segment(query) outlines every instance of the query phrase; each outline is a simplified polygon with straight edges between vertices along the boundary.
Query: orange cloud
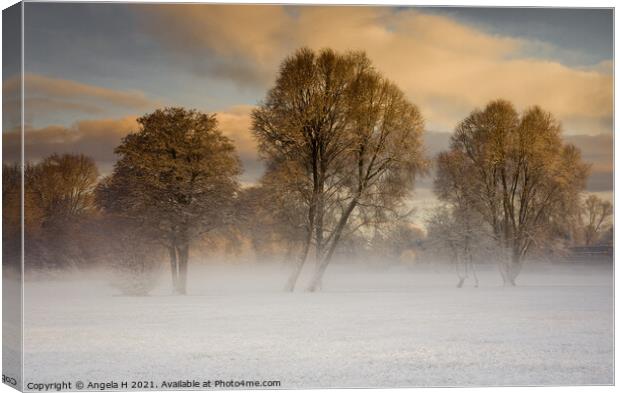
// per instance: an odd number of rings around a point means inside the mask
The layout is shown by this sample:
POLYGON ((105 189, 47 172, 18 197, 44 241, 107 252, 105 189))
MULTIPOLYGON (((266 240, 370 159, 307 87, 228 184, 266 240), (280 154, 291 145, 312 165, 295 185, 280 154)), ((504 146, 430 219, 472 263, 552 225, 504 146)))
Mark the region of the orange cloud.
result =
POLYGON ((180 6, 176 4, 157 4, 145 7, 139 6, 140 11, 145 10, 151 21, 144 25, 171 45, 180 45, 192 49, 200 49, 207 47, 216 54, 222 56, 241 57, 250 58, 264 64, 269 63, 274 55, 279 55, 280 49, 273 43, 279 43, 286 39, 284 35, 290 27, 285 24, 293 22, 283 7, 257 7, 237 5, 221 5, 213 4, 208 7, 198 4, 188 4, 180 6), (175 28, 170 28, 169 23, 175 28))
POLYGON ((257 145, 250 131, 251 125, 251 112, 255 106, 245 105, 241 105, 232 107, 222 112, 217 113, 217 118, 219 122, 219 128, 225 135, 234 141, 238 152, 242 157, 246 157, 252 159, 257 159, 257 145))
MULTIPOLYGON (((80 153, 90 156, 105 168, 109 169, 115 161, 114 149, 120 142, 123 136, 137 129, 136 116, 117 119, 83 120, 75 123, 69 127, 54 125, 41 128, 26 127, 24 137, 24 149, 26 161, 37 161, 53 153, 80 153)), ((19 131, 13 130, 3 134, 3 158, 5 162, 19 159, 21 140, 21 135, 19 131)))
MULTIPOLYGON (((64 79, 54 78, 36 74, 25 74, 24 81, 24 98, 25 114, 28 122, 34 121, 40 116, 51 113, 60 112, 91 114, 101 114, 106 112, 107 107, 136 109, 141 110, 154 107, 156 102, 146 97, 143 92, 132 90, 121 91, 64 79)), ((13 98, 2 103, 6 111, 13 111, 18 108, 20 95, 21 83, 19 76, 15 76, 3 81, 3 93, 5 97, 13 98)))
POLYGON ((341 50, 363 49, 383 73, 398 84, 421 109, 432 129, 450 130, 475 107, 483 106, 487 101, 500 97, 512 100, 519 109, 535 104, 553 112, 564 124, 568 132, 578 134, 593 134, 611 131, 612 103, 612 78, 609 61, 587 68, 570 67, 555 61, 531 57, 531 52, 546 53, 552 49, 550 44, 490 34, 443 16, 425 14, 413 9, 396 11, 385 7, 323 7, 319 6, 291 7, 268 5, 177 5, 172 6, 154 5, 147 8, 144 26, 165 44, 196 59, 208 56, 216 64, 206 72, 246 84, 253 78, 264 88, 273 83, 278 67, 284 57, 300 46, 309 46, 315 48, 330 47, 341 50))
POLYGON ((216 113, 219 123, 219 127, 223 134, 232 139, 242 162, 244 171, 240 180, 244 185, 253 184, 263 174, 264 164, 259 157, 257 144, 251 132, 251 112, 255 106, 247 105, 240 105, 229 108, 224 111, 216 113))
MULTIPOLYGON (((52 125, 40 128, 26 127, 24 138, 24 146, 26 161, 37 161, 53 153, 80 153, 90 156, 95 159, 104 172, 110 171, 117 158, 114 153, 114 149, 118 146, 123 136, 140 129, 135 116, 129 116, 121 118, 86 120, 78 121, 68 127, 60 125, 52 125)), ((258 155, 256 144, 250 131, 252 106, 235 106, 216 114, 221 132, 230 138, 234 143, 248 176, 254 178, 258 177, 262 168, 258 155)), ((3 136, 3 149, 5 162, 18 160, 21 149, 21 135, 19 129, 14 129, 5 132, 3 136)))

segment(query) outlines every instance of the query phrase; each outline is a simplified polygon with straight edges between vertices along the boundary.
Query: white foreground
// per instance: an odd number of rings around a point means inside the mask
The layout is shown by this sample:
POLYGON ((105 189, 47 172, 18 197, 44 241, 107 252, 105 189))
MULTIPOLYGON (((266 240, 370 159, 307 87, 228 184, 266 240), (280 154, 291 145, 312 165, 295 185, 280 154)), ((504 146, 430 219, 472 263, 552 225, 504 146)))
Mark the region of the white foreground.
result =
POLYGON ((25 295, 25 382, 88 381, 97 382, 147 380, 158 384, 165 380, 280 380, 282 388, 530 385, 613 384, 613 276, 611 266, 573 267, 547 265, 525 268, 515 288, 502 288, 497 270, 490 268, 481 272, 481 288, 455 288, 456 278, 454 272, 423 269, 361 270, 343 266, 330 266, 321 293, 282 293, 287 271, 255 267, 231 269, 214 267, 192 268, 188 296, 171 296, 165 282, 149 297, 121 297, 101 279, 27 281, 25 295))

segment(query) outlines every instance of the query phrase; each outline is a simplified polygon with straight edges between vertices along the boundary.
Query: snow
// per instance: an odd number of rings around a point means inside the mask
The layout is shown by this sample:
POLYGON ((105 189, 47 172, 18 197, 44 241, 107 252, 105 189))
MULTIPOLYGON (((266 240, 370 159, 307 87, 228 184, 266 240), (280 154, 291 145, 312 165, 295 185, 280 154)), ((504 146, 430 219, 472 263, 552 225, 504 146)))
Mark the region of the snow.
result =
POLYGON ((21 351, 22 347, 21 310, 21 277, 13 275, 5 270, 3 275, 2 286, 2 297, 3 301, 2 314, 2 366, 3 376, 6 376, 5 382, 12 386, 19 386, 21 383, 21 351))
POLYGON ((282 293, 287 270, 257 266, 249 267, 190 267, 189 296, 171 296, 165 276, 158 290, 148 297, 120 297, 102 278, 27 281, 25 294, 25 382, 86 381, 94 382, 148 380, 160 385, 163 380, 280 380, 281 388, 542 385, 613 384, 613 276, 611 266, 571 267, 554 265, 526 266, 515 288, 502 288, 497 271, 490 266, 480 272, 481 288, 455 288, 456 276, 451 270, 422 268, 367 269, 346 265, 329 267, 321 293, 282 293))

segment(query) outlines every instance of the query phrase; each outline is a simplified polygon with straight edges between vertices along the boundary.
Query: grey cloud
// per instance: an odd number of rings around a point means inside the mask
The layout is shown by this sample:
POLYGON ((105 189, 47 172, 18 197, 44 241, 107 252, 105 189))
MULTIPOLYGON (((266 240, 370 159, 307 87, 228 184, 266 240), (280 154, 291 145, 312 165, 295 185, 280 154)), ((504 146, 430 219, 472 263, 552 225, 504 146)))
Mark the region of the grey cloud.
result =
MULTIPOLYGON (((35 162, 54 153, 81 153, 93 158, 103 173, 110 172, 117 157, 114 153, 114 149, 119 145, 123 136, 138 129, 134 115, 122 118, 113 119, 81 120, 68 127, 62 126, 50 126, 39 128, 27 127, 24 138, 25 142, 24 148, 26 161, 31 161, 35 162)), ((257 154, 256 149, 248 130, 249 113, 250 107, 236 107, 227 112, 218 113, 221 131, 231 138, 235 144, 244 169, 241 180, 245 182, 256 182, 263 173, 264 167, 257 154)), ((19 160, 21 149, 21 134, 17 129, 3 133, 3 162, 10 162, 19 160)))
MULTIPOLYGON (((50 126, 38 129, 29 128, 25 131, 24 140, 25 160, 35 162, 54 153, 80 153, 91 157, 95 160, 102 170, 111 168, 116 159, 114 151, 123 136, 136 129, 137 125, 133 116, 128 118, 81 121, 70 127, 58 126, 50 126)), ((10 131, 3 135, 3 162, 13 161, 19 158, 21 143, 21 136, 19 131, 10 131)))
POLYGON ((614 169, 613 164, 613 134, 601 134, 597 135, 567 135, 563 138, 580 149, 584 160, 592 164, 592 170, 587 185, 587 190, 592 192, 607 191, 612 191, 614 178, 613 173, 614 169))

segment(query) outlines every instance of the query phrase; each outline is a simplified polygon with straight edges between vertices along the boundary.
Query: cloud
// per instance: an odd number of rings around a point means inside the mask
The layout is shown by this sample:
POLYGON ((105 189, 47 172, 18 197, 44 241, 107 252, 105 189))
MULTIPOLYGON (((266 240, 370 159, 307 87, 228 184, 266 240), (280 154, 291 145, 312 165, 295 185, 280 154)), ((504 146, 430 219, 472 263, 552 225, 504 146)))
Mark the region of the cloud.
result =
POLYGON ((144 10, 149 17, 149 23, 145 26, 158 35, 165 41, 173 45, 181 45, 192 50, 208 48, 216 55, 227 57, 247 57, 266 64, 280 50, 272 44, 283 41, 286 33, 291 26, 287 28, 286 24, 292 22, 289 16, 283 7, 253 7, 229 5, 213 5, 206 7, 197 4, 192 5, 162 4, 145 7, 139 6, 135 9, 144 10))
POLYGON ((543 55, 557 49, 548 43, 490 34, 443 16, 426 14, 417 10, 376 7, 292 7, 261 5, 177 5, 134 6, 144 28, 165 46, 188 58, 194 70, 205 75, 232 80, 242 86, 253 84, 264 88, 272 85, 280 62, 297 47, 304 46, 315 48, 330 47, 340 50, 364 49, 378 69, 396 82, 421 109, 431 128, 449 131, 473 109, 499 97, 511 100, 521 109, 536 104, 554 113, 564 124, 568 132, 578 134, 610 132, 612 111, 612 78, 609 60, 588 68, 570 67, 543 55))
POLYGON ((293 21, 283 6, 268 6, 262 7, 235 5, 220 5, 214 4, 207 7, 196 4, 181 5, 177 4, 154 4, 152 5, 137 5, 133 7, 143 29, 155 37, 169 50, 190 57, 190 68, 199 75, 209 74, 233 80, 243 85, 265 85, 273 75, 273 70, 281 59, 282 54, 293 48, 294 41, 287 48, 288 34, 293 27, 293 21))
MULTIPOLYGON (((26 160, 35 162, 54 153, 79 153, 92 157, 98 164, 103 172, 110 171, 116 159, 114 152, 115 147, 119 144, 123 136, 137 129, 136 117, 130 116, 125 118, 115 119, 81 120, 68 127, 56 125, 39 128, 26 127, 24 137, 24 148, 26 160)), ((19 159, 21 136, 18 131, 11 131, 3 134, 3 158, 5 162, 19 159)))
POLYGON ((234 141, 237 148, 237 152, 243 157, 252 158, 257 158, 257 145, 250 131, 252 119, 251 118, 251 111, 256 107, 249 105, 238 105, 216 113, 220 129, 222 133, 234 141))
MULTIPOLYGON (((91 120, 80 120, 69 126, 54 125, 38 128, 28 126, 25 130, 25 152, 26 160, 35 162, 54 153, 80 153, 91 157, 96 161, 102 172, 110 172, 117 158, 113 151, 121 141, 122 137, 139 129, 139 125, 136 121, 137 116, 128 116, 120 118, 107 118, 91 120)), ((263 165, 258 156, 256 143, 250 132, 252 106, 234 106, 216 114, 219 122, 219 129, 234 142, 238 154, 244 167, 244 173, 241 180, 247 182, 252 182, 257 180, 263 172, 263 165)), ((7 131, 3 136, 3 159, 6 162, 19 160, 21 136, 18 130, 7 131)))
MULTIPOLYGON (((146 97, 143 92, 132 90, 116 90, 69 80, 49 77, 42 75, 29 73, 25 74, 24 83, 25 96, 24 100, 26 120, 31 123, 52 114, 60 113, 67 114, 102 114, 107 112, 111 109, 143 110, 155 106, 156 102, 146 97)), ((14 76, 3 82, 3 95, 14 98, 6 101, 2 104, 7 111, 14 110, 19 104, 20 76, 14 76)))
POLYGON ((587 190, 592 192, 613 191, 613 173, 614 169, 613 162, 613 136, 610 134, 601 134, 597 135, 567 135, 563 138, 580 149, 584 160, 592 164, 590 177, 588 179, 587 190))
POLYGON ((224 111, 217 113, 217 118, 219 122, 219 127, 223 134, 232 139, 235 145, 243 166, 243 173, 240 180, 245 184, 251 184, 257 181, 264 172, 264 164, 259 157, 257 144, 250 131, 251 127, 251 112, 255 106, 245 105, 240 105, 229 108, 224 111))
MULTIPOLYGON (((487 101, 500 97, 512 100, 520 111, 535 103, 552 112, 563 122, 567 140, 582 148, 585 158, 595 164, 588 188, 609 188, 612 158, 610 141, 613 122, 612 91, 613 62, 609 60, 585 67, 568 66, 555 59, 559 49, 548 43, 489 33, 446 16, 425 13, 411 8, 315 6, 163 4, 129 5, 140 28, 140 40, 156 53, 147 59, 152 63, 172 61, 179 76, 190 69, 194 74, 261 89, 258 96, 244 95, 242 102, 258 100, 274 82, 280 62, 302 45, 317 48, 330 47, 340 50, 364 50, 382 73, 397 83, 420 109, 427 121, 427 129, 435 131, 452 131, 457 123, 476 107, 482 107, 487 101)), ((140 91, 114 89, 36 74, 26 74, 26 121, 37 128, 29 127, 27 135, 27 150, 32 157, 43 156, 55 151, 83 151, 109 167, 115 159, 112 150, 135 121, 135 115, 159 105, 140 91)), ((245 179, 256 179, 263 170, 250 131, 252 105, 228 107, 218 114, 222 131, 234 140, 246 171, 245 179)), ((447 144, 448 133, 429 132, 425 138, 428 153, 432 155, 447 144)), ((3 92, 7 98, 19 92, 19 80, 12 78, 4 82, 3 92)), ((227 84, 223 83, 208 91, 208 95, 225 97, 228 102, 232 102, 227 84)), ((5 109, 17 106, 17 101, 5 100, 5 109)))

